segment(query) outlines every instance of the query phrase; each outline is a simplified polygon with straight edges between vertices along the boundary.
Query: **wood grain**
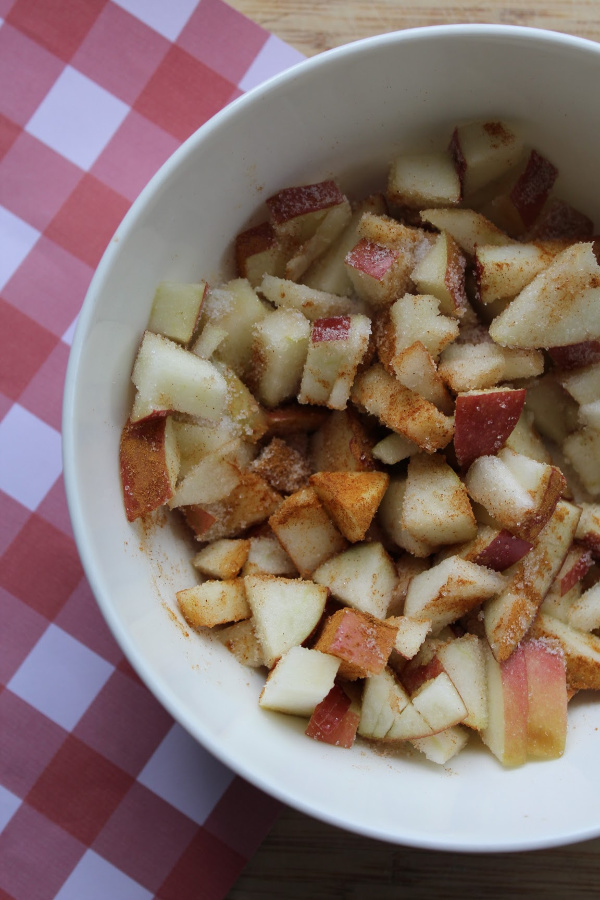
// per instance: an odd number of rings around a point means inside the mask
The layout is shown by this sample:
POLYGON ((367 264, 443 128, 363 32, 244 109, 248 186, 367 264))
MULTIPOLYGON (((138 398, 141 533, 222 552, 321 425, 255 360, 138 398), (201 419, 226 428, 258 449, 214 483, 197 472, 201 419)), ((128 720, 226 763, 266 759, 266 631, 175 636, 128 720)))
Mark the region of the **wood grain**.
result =
MULTIPOLYGON (((551 850, 514 854, 450 854, 399 847, 351 834, 310 818, 291 809, 285 810, 231 891, 226 900, 463 900, 467 897, 484 900, 543 898, 547 900, 577 900, 600 897, 600 839, 551 850)), ((522 25, 549 29, 600 41, 600 8, 595 0, 531 0, 527 5, 516 3, 422 2, 413 0, 228 0, 229 4, 308 56, 354 40, 404 28, 451 23, 489 23, 522 25)))

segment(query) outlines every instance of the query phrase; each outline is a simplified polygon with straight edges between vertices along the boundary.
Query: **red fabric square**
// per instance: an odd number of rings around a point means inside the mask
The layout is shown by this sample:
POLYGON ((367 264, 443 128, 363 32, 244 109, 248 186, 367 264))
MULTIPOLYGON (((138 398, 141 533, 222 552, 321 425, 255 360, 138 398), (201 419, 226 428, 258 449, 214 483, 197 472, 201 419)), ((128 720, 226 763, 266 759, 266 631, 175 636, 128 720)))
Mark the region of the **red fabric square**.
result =
POLYGON ((31 319, 0 298, 0 390, 9 397, 16 400, 55 347, 57 343, 57 338, 31 319))
POLYGON ((22 128, 0 113, 0 160, 4 157, 17 138, 21 134, 22 128))
POLYGON ((42 235, 24 261, 3 290, 3 298, 24 312, 49 331, 59 337, 65 333, 79 312, 93 273, 93 269, 42 235))
POLYGON ((0 836, 0 880, 2 887, 16 900, 52 900, 77 864, 86 849, 82 844, 25 803, 17 811, 0 836))
POLYGON ((107 0, 16 0, 7 17, 7 21, 65 61, 70 59, 90 29, 107 0))
POLYGON ((58 431, 61 431, 62 405, 62 397, 69 353, 69 347, 59 340, 19 398, 19 403, 58 431))
POLYGON ((92 174, 124 196, 133 201, 160 167, 179 146, 178 140, 137 112, 131 111, 91 169, 92 174))
POLYGON ((30 511, 23 506, 17 501, 0 490, 0 555, 2 555, 6 549, 12 542, 29 517, 30 511))
POLYGON ((246 862, 244 858, 211 834, 205 828, 200 828, 179 861, 158 891, 158 900, 198 900, 199 885, 201 882, 202 900, 221 900, 240 874, 246 862))
POLYGON ((0 585, 47 618, 52 619, 64 604, 82 578, 83 572, 74 542, 57 529, 33 513, 0 560, 0 585))
POLYGON ((5 787, 21 798, 25 797, 44 771, 68 735, 62 728, 7 689, 0 694, 0 729, 2 736, 0 743, 0 769, 2 773, 2 782, 5 787))
POLYGON ((132 778, 74 736, 69 735, 32 788, 26 798, 29 804, 77 839, 88 845, 95 839, 108 819, 114 812, 133 782, 132 778))
POLYGON ((240 777, 235 777, 203 825, 208 831, 249 860, 259 848, 265 835, 276 820, 282 808, 281 803, 258 789, 240 777))
MULTIPOLYGON (((44 618, 4 589, 0 588, 0 621, 2 625, 0 629, 0 682, 7 684, 13 675, 23 662, 45 630, 48 623, 44 618)), ((4 729, 0 726, 0 736, 4 729)))
POLYGON ((172 46, 163 61, 134 105, 136 110, 180 140, 184 140, 232 99, 235 92, 235 86, 178 46, 172 46))
POLYGON ((73 539, 73 533, 68 510, 66 499, 63 476, 61 475, 46 495, 41 503, 36 509, 36 513, 44 520, 57 528, 68 537, 73 539))
POLYGON ((2 89, 0 96, 0 107, 2 112, 15 123, 25 126, 53 84, 64 67, 63 63, 52 54, 6 22, 0 31, 0 82, 2 89))
POLYGON ((239 82, 268 38, 268 33, 262 27, 240 14, 221 0, 203 0, 197 6, 177 40, 177 44, 215 71, 235 84, 239 82))
POLYGON ((159 745, 172 725, 173 720, 146 688, 138 684, 117 670, 112 675, 77 725, 74 734, 132 776, 137 776, 159 745))
POLYGON ((100 13, 72 60, 72 65, 113 94, 129 104, 133 103, 169 49, 170 42, 137 18, 113 3, 108 3, 100 13))
POLYGON ((92 175, 86 173, 46 230, 46 236, 93 268, 97 265, 116 229, 130 205, 126 199, 105 185, 92 175))
POLYGON ((86 578, 82 578, 69 598, 60 611, 54 622, 72 636, 109 662, 116 666, 123 658, 122 654, 100 611, 86 578))
POLYGON ((22 132, 0 163, 0 203, 24 220, 39 230, 43 230, 57 213, 82 176, 82 171, 76 166, 26 132, 22 132))
POLYGON ((93 849, 132 878, 154 893, 166 878, 194 836, 198 826, 184 815, 144 786, 136 782, 132 787, 102 830, 94 843, 93 849))

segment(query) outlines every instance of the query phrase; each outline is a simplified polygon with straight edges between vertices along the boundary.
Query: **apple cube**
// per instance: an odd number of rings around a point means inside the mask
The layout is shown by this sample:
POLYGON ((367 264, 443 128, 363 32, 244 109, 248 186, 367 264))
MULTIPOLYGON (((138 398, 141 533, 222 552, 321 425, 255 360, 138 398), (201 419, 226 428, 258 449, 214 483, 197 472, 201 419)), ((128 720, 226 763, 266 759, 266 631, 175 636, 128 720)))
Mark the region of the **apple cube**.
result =
POLYGON ((486 305, 496 300, 514 297, 540 273, 548 267, 563 246, 556 244, 542 244, 525 243, 519 244, 477 246, 475 254, 475 268, 479 300, 486 305))
POLYGON ((390 484, 381 502, 378 515, 379 521, 387 538, 413 555, 423 559, 430 556, 434 548, 429 542, 415 538, 406 529, 403 524, 403 508, 406 491, 407 481, 406 477, 395 477, 390 480, 390 484))
POLYGON ((386 465, 393 465, 419 452, 419 448, 417 444, 398 434, 391 433, 381 440, 373 447, 372 452, 373 457, 386 465))
POLYGON ((431 453, 446 446, 453 437, 453 420, 438 410, 434 405, 418 394, 405 387, 384 369, 379 363, 357 375, 352 391, 352 400, 360 408, 377 417, 381 423, 391 430, 402 435, 416 444, 425 451, 431 453))
POLYGON ((596 504, 583 502, 581 505, 581 517, 578 524, 575 538, 584 544, 587 548, 591 550, 592 554, 596 559, 600 558, 600 504, 596 504))
POLYGON ((527 735, 527 755, 539 759, 556 759, 562 755, 565 747, 567 731, 567 689, 565 660, 563 654, 551 643, 541 640, 528 640, 523 643, 526 668, 528 700, 527 735))
POLYGON ((411 740, 413 746, 424 754, 429 761, 443 765, 460 752, 466 746, 469 736, 467 730, 458 726, 454 726, 433 735, 411 740))
POLYGON ((241 481, 241 468, 248 459, 244 455, 246 446, 239 441, 235 440, 216 451, 205 456, 188 470, 177 486, 169 503, 171 508, 195 505, 204 505, 221 501, 233 493, 241 481))
POLYGON ((551 372, 542 377, 529 384, 527 388, 526 409, 533 414, 534 425, 541 435, 561 446, 567 437, 578 428, 578 405, 562 386, 551 372))
POLYGON ((262 475, 274 489, 285 494, 291 494, 306 485, 311 470, 304 455, 280 438, 273 438, 261 451, 251 465, 251 470, 262 475))
POLYGON ((269 519, 269 523, 274 533, 300 573, 304 577, 310 577, 317 568, 331 557, 345 549, 347 545, 346 541, 328 516, 314 489, 310 486, 301 489, 285 499, 278 509, 269 519))
POLYGON ((464 721, 468 713, 465 705, 459 693, 446 672, 442 672, 434 678, 426 682, 411 697, 411 702, 430 727, 433 733, 437 733, 464 721))
POLYGON ((451 206, 459 203, 461 198, 461 184, 450 155, 443 153, 430 153, 414 155, 404 154, 397 157, 393 162, 390 170, 387 191, 387 195, 391 203, 399 206, 420 209, 427 207, 451 206))
POLYGON ((328 559, 313 572, 313 580, 318 584, 326 586, 334 597, 344 604, 362 612, 370 614, 381 619, 385 618, 397 583, 397 577, 394 564, 382 545, 378 541, 356 545, 328 559))
POLYGON ((535 427, 534 413, 530 409, 524 408, 514 428, 506 439, 505 446, 517 453, 527 456, 540 462, 548 464, 552 464, 552 456, 535 427))
POLYGON ((279 309, 272 312, 255 326, 252 353, 252 368, 249 378, 250 383, 258 400, 269 407, 276 407, 296 396, 299 390, 308 350, 310 331, 310 324, 307 318, 298 311, 279 309))
POLYGON ((454 445, 458 464, 467 469, 477 457, 495 454, 503 446, 519 419, 523 409, 526 393, 524 389, 503 388, 483 391, 474 391, 461 393, 456 397, 454 445))
POLYGON ((388 305, 395 297, 407 290, 410 285, 410 272, 412 268, 412 255, 407 259, 399 249, 370 241, 362 237, 345 258, 346 270, 354 290, 358 296, 371 306, 376 308, 388 305))
POLYGON ((275 536, 270 534, 252 536, 249 540, 249 548, 247 558, 243 566, 242 575, 267 574, 293 577, 297 575, 297 570, 291 559, 275 536))
POLYGON ((298 281, 315 261, 327 250, 328 250, 341 235, 349 224, 352 216, 351 206, 347 198, 343 197, 341 201, 328 209, 313 233, 297 248, 287 262, 285 269, 285 277, 294 281, 298 281))
POLYGON ((524 170, 519 177, 510 192, 510 200, 525 228, 529 228, 534 224, 542 209, 558 176, 558 169, 546 158, 533 149, 531 151, 524 170))
POLYGON ((393 625, 372 615, 356 609, 346 608, 337 611, 327 619, 316 643, 315 648, 340 660, 339 675, 342 679, 353 680, 380 673, 385 668, 394 645, 396 630, 393 625))
POLYGON ((486 664, 488 724, 481 733, 482 739, 499 761, 506 766, 516 766, 524 764, 527 758, 528 742, 528 691, 526 658, 524 649, 520 646, 504 661, 498 662, 489 647, 484 646, 486 664))
POLYGON ((199 540, 206 542, 222 538, 239 536, 249 527, 264 521, 275 512, 282 502, 281 495, 272 489, 266 480, 256 473, 243 469, 239 474, 239 480, 232 494, 212 503, 182 507, 182 511, 188 524, 199 540))
POLYGON ((462 559, 456 555, 448 558, 412 579, 408 588, 404 610, 406 615, 416 619, 431 619, 433 634, 465 614, 485 600, 498 594, 505 586, 505 578, 500 574, 462 559))
POLYGON ((332 520, 346 539, 353 543, 364 540, 366 534, 389 483, 389 474, 381 472, 318 472, 310 477, 310 482, 332 520))
POLYGON ((569 370, 581 368, 600 363, 600 341, 590 340, 560 347, 549 348, 548 353, 555 365, 564 370, 569 370))
POLYGON ((237 423, 227 417, 216 423, 199 420, 173 420, 172 424, 175 434, 180 457, 180 468, 179 477, 181 478, 195 465, 208 454, 216 451, 230 444, 238 438, 239 429, 237 423))
POLYGON ((432 624, 431 620, 417 620, 405 615, 390 616, 386 621, 397 629, 394 644, 394 649, 405 659, 411 659, 417 654, 429 632, 431 628, 432 624))
POLYGON ((316 320, 312 323, 307 356, 303 372, 298 399, 300 403, 305 403, 325 405, 332 409, 344 409, 347 404, 356 372, 368 349, 371 330, 371 323, 368 317, 361 315, 340 316, 316 320))
POLYGON ((259 289, 263 296, 279 309, 295 310, 302 313, 310 321, 323 318, 354 314, 362 312, 364 305, 353 298, 320 291, 303 284, 298 284, 290 280, 269 275, 265 275, 259 289))
POLYGON ((235 256, 237 272, 240 277, 247 279, 253 288, 257 288, 260 284, 265 273, 283 278, 287 253, 278 240, 272 225, 268 222, 263 222, 244 231, 237 235, 235 241, 235 256))
POLYGON ((208 580, 191 588, 178 591, 176 595, 179 607, 187 623, 193 628, 206 627, 211 627, 250 618, 251 611, 246 598, 246 593, 243 579, 235 578, 228 580, 208 580))
POLYGON ((440 301, 434 296, 405 294, 391 305, 385 316, 381 318, 375 331, 378 352, 382 361, 393 370, 395 358, 418 342, 423 345, 433 358, 437 359, 444 348, 458 337, 459 329, 456 319, 440 314, 440 301))
POLYGON ((360 713, 353 705, 351 699, 339 684, 336 682, 325 698, 315 707, 305 732, 306 735, 316 740, 336 746, 340 746, 348 749, 353 745, 360 719, 360 713))
POLYGON ((459 555, 468 560, 482 566, 501 572, 519 562, 532 548, 532 543, 517 537, 504 529, 498 529, 483 525, 479 530, 478 536, 472 543, 467 553, 459 550, 459 555))
POLYGON ((579 581, 565 594, 561 594, 559 580, 555 579, 545 597, 540 607, 540 613, 546 614, 555 617, 568 624, 571 607, 580 599, 582 591, 579 581))
MULTIPOLYGON (((381 739, 385 738, 397 718, 403 711, 411 706, 408 695, 389 669, 385 669, 381 672, 365 679, 362 699, 360 720, 358 730, 360 736, 371 739, 381 739)), ((422 718, 417 714, 415 718, 419 723, 421 734, 428 734, 432 732, 422 718)))
POLYGON ((259 697, 259 704, 262 708, 299 716, 310 717, 317 706, 329 693, 333 686, 339 663, 335 658, 319 651, 298 646, 293 646, 284 653, 269 674, 259 697))
POLYGON ((199 320, 200 312, 203 301, 208 289, 206 282, 201 282, 194 284, 162 281, 157 286, 147 327, 148 331, 160 334, 172 340, 182 344, 188 344, 192 338, 199 320))
POLYGON ((551 518, 533 542, 533 548, 513 567, 506 572, 507 582, 503 590, 485 605, 485 631, 495 657, 500 661, 506 660, 528 631, 553 581, 561 567, 573 539, 580 514, 579 508, 560 500, 551 518))
POLYGON ((252 668, 261 668, 265 666, 265 662, 260 644, 256 636, 252 618, 238 621, 217 631, 216 637, 235 657, 240 664, 252 668))
POLYGON ((212 363, 198 358, 192 353, 165 337, 146 331, 136 357, 132 374, 132 380, 138 391, 145 399, 148 410, 174 410, 214 421, 218 420, 224 411, 227 399, 227 388, 225 380, 212 363))
POLYGON ((561 568, 556 576, 556 580, 561 596, 566 594, 579 582, 583 579, 593 564, 593 559, 591 551, 582 544, 574 543, 569 550, 561 568))
POLYGON ((478 731, 484 730, 488 725, 487 675, 485 658, 484 641, 475 635, 467 633, 462 636, 441 645, 437 651, 437 658, 459 693, 467 711, 463 721, 464 724, 478 731))
POLYGON ((451 235, 445 232, 441 232, 431 247, 417 263, 411 274, 411 279, 419 293, 436 297, 440 302, 440 312, 445 315, 460 317, 465 314, 467 307, 467 300, 465 288, 465 274, 466 260, 457 243, 451 235))
POLYGON ((506 173, 518 162, 522 149, 522 141, 505 123, 498 121, 468 123, 455 128, 450 143, 449 150, 457 173, 460 179, 462 194, 468 197, 506 173))
POLYGON ((135 423, 128 421, 123 428, 120 440, 119 459, 120 471, 126 517, 130 522, 151 512, 171 499, 175 490, 180 460, 175 431, 171 417, 162 416, 135 423))
POLYGON ((470 540, 475 536, 477 527, 466 489, 460 478, 441 456, 418 454, 411 457, 408 466, 408 475, 402 509, 402 526, 415 540, 424 542, 433 547, 470 540))
POLYGON ((599 278, 600 270, 591 243, 578 243, 566 249, 556 256, 552 263, 527 285, 501 314, 495 318, 489 329, 491 338, 500 345, 521 348, 546 348, 572 344, 577 342, 600 339, 600 322, 596 313, 600 296, 599 278))
POLYGON ((592 364, 594 365, 585 366, 559 376, 559 382, 576 402, 581 406, 596 402, 600 397, 600 364, 592 364))
POLYGON ((570 605, 567 615, 567 621, 570 626, 581 631, 587 632, 594 631, 600 627, 600 582, 597 583, 582 593, 580 597, 570 605))
MULTIPOLYGON (((396 571, 398 580, 388 612, 388 616, 408 618, 403 615, 406 595, 410 582, 415 575, 427 570, 430 566, 431 562, 430 558, 421 558, 413 556, 409 553, 405 553, 396 559, 396 571)), ((423 620, 418 620, 417 624, 423 624, 423 620)))
POLYGON ((600 497, 600 431, 590 427, 585 427, 567 437, 564 442, 562 448, 565 457, 573 467, 580 479, 586 491, 593 497, 600 497))
POLYGON ((584 632, 571 626, 550 615, 540 613, 533 622, 529 635, 531 639, 544 639, 552 646, 560 648, 563 652, 566 665, 567 685, 569 690, 591 689, 596 690, 600 689, 600 638, 596 635, 584 632))
POLYGON ((250 539, 221 539, 205 546, 192 558, 192 563, 199 572, 209 578, 227 580, 235 578, 240 572, 247 560, 250 548, 250 539))
POLYGON ((313 236, 330 211, 346 203, 346 199, 334 181, 328 180, 318 183, 284 188, 266 200, 273 228, 278 238, 285 244, 300 245, 313 236))
POLYGON ((529 239, 541 241, 553 241, 557 240, 576 241, 582 241, 589 240, 594 234, 594 223, 590 218, 564 201, 557 197, 550 196, 541 211, 533 226, 529 231, 529 239))
POLYGON ((194 354, 200 358, 208 360, 212 358, 218 348, 228 336, 227 331, 212 323, 206 323, 203 327, 194 343, 193 348, 194 354))
POLYGON ((245 587, 247 600, 252 614, 256 633, 262 648, 267 666, 271 668, 279 658, 292 648, 303 643, 314 631, 323 614, 327 597, 327 590, 321 586, 312 582, 299 579, 292 579, 262 574, 264 575, 246 575, 242 580, 245 587))
POLYGON ((203 304, 200 323, 203 328, 207 323, 227 331, 227 337, 219 344, 216 355, 242 378, 246 376, 252 364, 253 327, 267 316, 269 311, 247 279, 240 278, 232 280, 208 293, 203 304))
POLYGON ((493 245, 502 246, 516 242, 481 214, 469 209, 461 209, 445 208, 443 209, 426 209, 421 211, 420 216, 422 221, 433 226, 441 232, 448 232, 463 251, 472 256, 476 253, 476 246, 487 245, 493 245))
POLYGON ((451 343, 442 353, 438 370, 439 374, 446 384, 456 393, 481 390, 494 387, 504 378, 505 370, 505 358, 501 348, 491 342, 483 341, 475 343, 468 341, 451 343))
POLYGON ((310 454, 313 470, 317 472, 346 471, 371 471, 374 467, 372 451, 374 442, 357 412, 351 406, 346 409, 332 412, 313 435, 310 444, 310 454))
POLYGON ((385 353, 389 346, 385 341, 381 346, 380 359, 390 373, 394 375, 404 386, 417 393, 433 404, 442 412, 447 415, 451 415, 454 411, 454 404, 443 380, 439 374, 434 359, 421 341, 416 342, 390 359, 385 353))

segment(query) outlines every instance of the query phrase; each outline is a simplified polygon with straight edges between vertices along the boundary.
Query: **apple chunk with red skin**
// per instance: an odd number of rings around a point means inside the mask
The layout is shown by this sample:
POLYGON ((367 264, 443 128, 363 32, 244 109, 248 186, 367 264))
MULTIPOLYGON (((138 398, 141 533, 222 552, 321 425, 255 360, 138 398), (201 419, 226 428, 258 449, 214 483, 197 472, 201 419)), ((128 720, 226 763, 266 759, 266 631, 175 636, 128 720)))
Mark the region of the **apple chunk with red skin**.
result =
POLYGON ((130 522, 149 513, 170 500, 173 495, 179 468, 179 454, 171 416, 157 416, 133 423, 128 421, 122 431, 120 443, 120 468, 126 516, 130 522))
POLYGON ((368 677, 384 670, 394 645, 397 630, 394 626, 368 613, 355 609, 345 608, 339 610, 327 619, 322 632, 315 645, 316 649, 340 659, 339 676, 350 680, 368 677))
POLYGON ((329 210, 344 203, 345 198, 334 181, 328 180, 318 183, 284 188, 269 198, 266 202, 275 232, 280 239, 299 244, 311 237, 329 210))
POLYGON ((504 444, 516 425, 524 405, 527 390, 519 389, 502 388, 497 390, 472 391, 459 394, 456 399, 454 445, 458 463, 463 468, 467 469, 477 457, 496 453, 504 444))
POLYGON ((370 346, 371 323, 369 318, 362 314, 319 319, 313 322, 298 397, 300 403, 325 405, 332 409, 345 409, 356 372, 370 346))
POLYGON ((488 686, 487 697, 488 719, 487 727, 480 733, 484 742, 504 766, 517 766, 525 763, 527 756, 528 728, 528 696, 526 658, 522 647, 517 647, 510 657, 502 662, 498 662, 488 646, 484 645, 488 686))
POLYGON ((337 681, 328 694, 315 708, 305 732, 306 735, 316 740, 336 746, 349 748, 353 745, 360 720, 360 713, 352 707, 352 701, 337 681))
POLYGON ((586 367, 600 362, 600 341, 596 340, 591 340, 565 346, 549 348, 548 353, 555 365, 562 369, 567 370, 586 367))
POLYGON ((247 279, 254 288, 259 286, 265 273, 283 278, 285 270, 285 254, 278 241, 272 225, 268 222, 263 222, 238 234, 235 241, 235 253, 236 265, 239 276, 247 279))
POLYGON ((556 646, 542 640, 528 640, 523 643, 527 681, 528 699, 527 732, 527 755, 539 759, 556 759, 564 753, 567 731, 567 706, 568 700, 565 659, 563 654, 556 646))
POLYGON ((558 175, 558 171, 552 163, 534 149, 531 152, 525 168, 521 175, 511 190, 509 197, 525 228, 530 228, 540 214, 558 175))

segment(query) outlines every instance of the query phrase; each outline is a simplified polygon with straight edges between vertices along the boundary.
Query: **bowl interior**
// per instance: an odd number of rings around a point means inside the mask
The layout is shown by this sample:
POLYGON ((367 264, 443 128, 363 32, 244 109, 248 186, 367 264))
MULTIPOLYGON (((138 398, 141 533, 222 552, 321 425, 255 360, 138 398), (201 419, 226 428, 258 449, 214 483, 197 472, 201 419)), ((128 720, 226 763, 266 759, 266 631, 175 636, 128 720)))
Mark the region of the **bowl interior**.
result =
POLYGON ((391 158, 397 151, 440 147, 458 122, 481 118, 506 119, 520 128, 526 140, 548 155, 560 170, 559 193, 600 222, 600 177, 595 142, 600 115, 600 96, 591 89, 600 74, 600 46, 566 36, 497 26, 452 26, 403 32, 359 42, 310 60, 232 104, 194 135, 157 174, 123 222, 101 262, 82 311, 70 359, 64 409, 65 476, 70 509, 82 562, 104 615, 130 661, 156 696, 185 728, 233 769, 287 803, 340 826, 389 841, 441 849, 476 850, 526 849, 568 842, 600 833, 600 815, 588 798, 600 789, 600 770, 596 762, 600 711, 590 699, 573 703, 566 756, 558 761, 505 771, 484 750, 469 749, 442 769, 415 755, 382 755, 362 745, 346 752, 304 738, 302 721, 263 711, 256 704, 263 677, 243 668, 216 641, 188 633, 175 613, 174 592, 193 583, 189 543, 170 520, 148 532, 125 521, 118 471, 118 438, 131 401, 131 366, 158 281, 165 279, 217 281, 231 273, 232 237, 244 226, 257 219, 263 199, 281 187, 334 177, 353 198, 383 184, 391 158))

